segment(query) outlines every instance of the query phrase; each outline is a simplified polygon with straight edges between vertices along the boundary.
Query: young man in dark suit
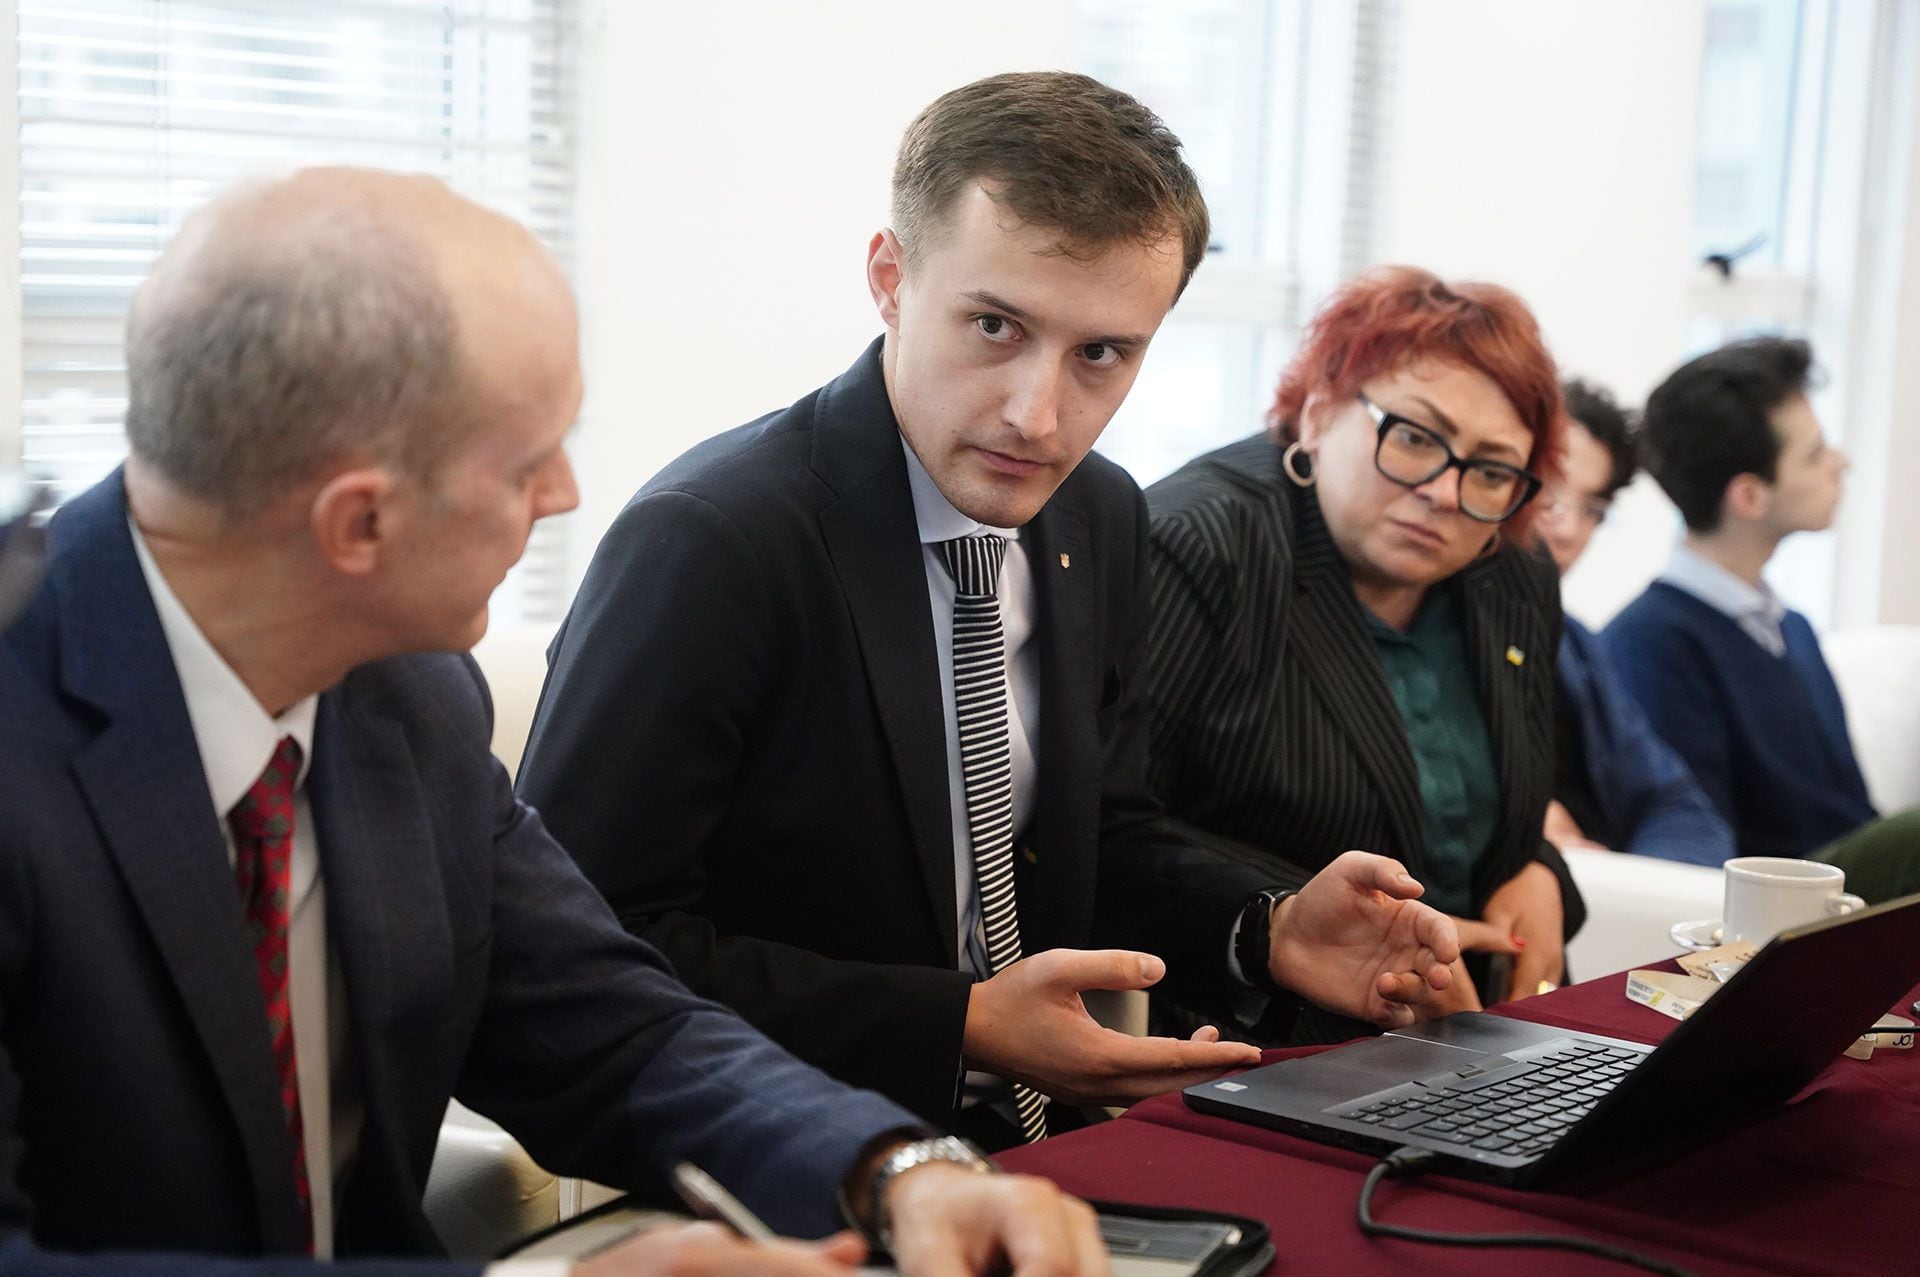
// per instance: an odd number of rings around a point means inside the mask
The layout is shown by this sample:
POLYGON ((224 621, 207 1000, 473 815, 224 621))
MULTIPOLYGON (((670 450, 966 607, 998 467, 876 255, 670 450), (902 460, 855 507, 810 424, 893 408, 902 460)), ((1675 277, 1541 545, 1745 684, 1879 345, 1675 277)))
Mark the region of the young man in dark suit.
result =
MULTIPOLYGON (((525 230, 423 178, 324 169, 234 194, 190 218, 138 294, 128 331, 130 461, 54 518, 46 584, 0 645, 0 1272, 65 1274, 292 1273, 332 1256, 370 1259, 356 1273, 480 1272, 439 1253, 420 1201, 443 1112, 452 1094, 511 1129, 546 1166, 659 1197, 675 1161, 700 1163, 780 1229, 812 1237, 833 1230, 841 1190, 909 1270, 944 1272, 1005 1253, 1018 1271, 1103 1271, 1090 1211, 1044 1184, 931 1161, 947 1149, 891 1102, 835 1084, 679 983, 655 949, 627 935, 490 759, 487 691, 464 649, 485 630, 488 599, 540 518, 577 500, 563 442, 581 399, 574 310, 563 275, 525 230)), ((573 1265, 579 1277, 663 1270, 840 1275, 865 1252, 856 1237, 753 1248, 709 1227, 649 1233, 573 1265)))
POLYGON ((1353 854, 1283 901, 1262 872, 1215 857, 1165 824, 1145 787, 1143 505, 1135 484, 1089 450, 1125 396, 1153 336, 1206 250, 1207 212, 1175 137, 1136 100, 1079 75, 1000 75, 946 94, 907 130, 894 176, 894 224, 871 239, 866 278, 886 332, 842 376, 787 408, 696 447, 643 487, 606 536, 557 641, 520 784, 633 932, 655 941, 694 988, 729 1004, 803 1058, 993 1144, 1040 1135, 1044 1099, 1117 1104, 1205 1079, 1256 1056, 1206 1027, 1186 1042, 1104 1031, 1082 1009, 1082 991, 1143 989, 1165 977, 1205 1006, 1303 996, 1384 1023, 1411 1020, 1408 1003, 1445 984, 1457 944, 1451 923, 1410 900, 1420 890, 1393 861, 1353 854))

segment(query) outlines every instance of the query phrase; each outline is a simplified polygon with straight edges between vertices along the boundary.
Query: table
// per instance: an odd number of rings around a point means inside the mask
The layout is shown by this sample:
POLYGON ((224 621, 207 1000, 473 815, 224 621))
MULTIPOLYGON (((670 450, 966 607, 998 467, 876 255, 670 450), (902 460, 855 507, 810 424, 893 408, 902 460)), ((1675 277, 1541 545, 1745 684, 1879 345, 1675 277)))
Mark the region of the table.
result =
MULTIPOLYGON (((1449 1231, 1560 1232, 1610 1240, 1703 1274, 1920 1273, 1920 1051, 1878 1051, 1871 1061, 1839 1060, 1785 1107, 1607 1186, 1577 1195, 1507 1189, 1429 1174, 1409 1183, 1384 1183, 1373 1201, 1377 1220, 1449 1231)), ((1272 1273, 1364 1272, 1617 1274, 1629 1270, 1597 1258, 1559 1251, 1443 1247, 1361 1235, 1354 1208, 1371 1157, 1189 1110, 1177 1094, 1142 1102, 1114 1121, 998 1155, 1009 1170, 1043 1174, 1080 1196, 1227 1211, 1267 1221, 1278 1252, 1272 1273)), ((1624 972, 1495 1009, 1517 1018, 1651 1043, 1659 1041, 1676 1022, 1625 999, 1624 972)), ((1268 1062, 1310 1053, 1310 1048, 1267 1052, 1268 1062)))

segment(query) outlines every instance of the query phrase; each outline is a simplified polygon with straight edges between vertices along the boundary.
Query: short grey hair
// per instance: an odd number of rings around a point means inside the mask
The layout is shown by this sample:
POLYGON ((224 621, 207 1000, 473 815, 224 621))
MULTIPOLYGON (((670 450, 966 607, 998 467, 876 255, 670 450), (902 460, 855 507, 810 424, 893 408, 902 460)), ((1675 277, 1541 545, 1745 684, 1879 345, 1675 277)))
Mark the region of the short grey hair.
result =
POLYGON ((129 316, 126 349, 129 385, 126 431, 133 454, 183 491, 240 518, 257 512, 293 485, 343 456, 390 464, 423 476, 444 448, 454 415, 442 401, 456 382, 459 346, 455 311, 434 273, 430 254, 390 227, 338 211, 272 237, 268 251, 228 253, 206 239, 182 253, 186 262, 161 262, 129 316))

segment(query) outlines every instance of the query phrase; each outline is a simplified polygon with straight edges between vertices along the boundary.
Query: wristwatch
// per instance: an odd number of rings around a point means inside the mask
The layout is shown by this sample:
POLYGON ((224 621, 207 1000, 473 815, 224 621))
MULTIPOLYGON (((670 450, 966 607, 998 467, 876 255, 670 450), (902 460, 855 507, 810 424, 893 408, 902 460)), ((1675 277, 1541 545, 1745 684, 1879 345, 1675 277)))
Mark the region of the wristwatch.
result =
POLYGON ((1284 900, 1295 893, 1287 890, 1270 889, 1253 892, 1243 904, 1234 945, 1234 953, 1243 978, 1257 989, 1271 997, 1282 997, 1285 991, 1273 980, 1270 969, 1271 927, 1274 912, 1284 900))
POLYGON ((951 1163, 979 1173, 998 1173, 997 1169, 977 1146, 960 1137, 948 1135, 911 1141, 895 1148, 876 1166, 869 1181, 865 1217, 856 1216, 843 1194, 842 1212, 870 1243, 882 1250, 891 1251, 891 1221, 886 1204, 886 1192, 892 1181, 906 1171, 934 1162, 951 1163))

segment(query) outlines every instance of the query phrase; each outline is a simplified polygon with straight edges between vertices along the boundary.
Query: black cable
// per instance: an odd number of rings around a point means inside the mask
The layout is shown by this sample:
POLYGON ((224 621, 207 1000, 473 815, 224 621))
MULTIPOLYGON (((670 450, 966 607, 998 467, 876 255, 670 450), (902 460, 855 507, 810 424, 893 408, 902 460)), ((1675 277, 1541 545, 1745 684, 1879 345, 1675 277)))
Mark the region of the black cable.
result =
POLYGON ((1364 1234, 1427 1244, 1472 1247, 1533 1248, 1559 1249, 1588 1254, 1670 1277, 1691 1277, 1687 1270, 1657 1259, 1592 1239, 1560 1234, 1494 1233, 1448 1233, 1378 1222, 1371 1215, 1371 1199, 1380 1181, 1389 1174, 1398 1179, 1420 1173, 1439 1156, 1431 1151, 1404 1147, 1387 1156, 1369 1171, 1359 1195, 1357 1210, 1359 1227, 1364 1234))

